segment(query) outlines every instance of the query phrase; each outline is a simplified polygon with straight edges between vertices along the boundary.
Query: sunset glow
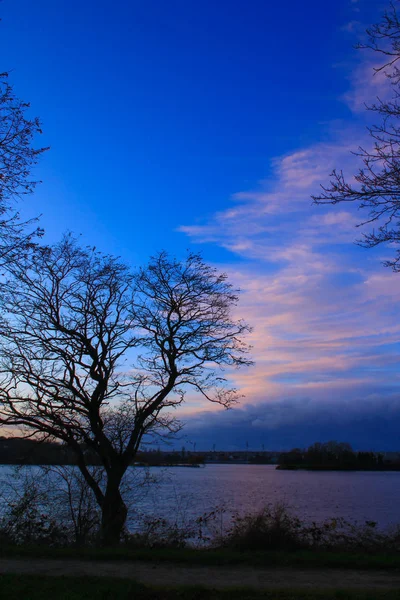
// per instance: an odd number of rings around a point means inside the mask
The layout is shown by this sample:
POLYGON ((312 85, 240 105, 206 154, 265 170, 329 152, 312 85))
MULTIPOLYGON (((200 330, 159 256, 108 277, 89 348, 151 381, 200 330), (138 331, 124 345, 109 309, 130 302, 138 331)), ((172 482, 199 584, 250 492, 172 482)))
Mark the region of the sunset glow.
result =
POLYGON ((41 214, 47 241, 54 242, 68 229, 82 235, 83 243, 122 257, 136 267, 161 248, 182 258, 187 248, 201 252, 207 262, 226 272, 231 283, 242 290, 236 312, 254 328, 248 338, 256 366, 227 374, 244 395, 241 405, 228 413, 191 394, 180 414, 187 424, 187 438, 202 447, 243 448, 247 440, 279 449, 310 443, 319 436, 345 439, 360 448, 392 449, 398 443, 395 424, 400 418, 400 323, 398 317, 400 277, 381 265, 393 249, 384 246, 370 251, 354 244, 372 226, 355 227, 368 216, 351 204, 318 207, 310 200, 336 167, 351 175, 359 167, 358 147, 371 145, 367 129, 374 117, 364 107, 388 92, 384 75, 372 75, 376 57, 352 48, 382 12, 382 2, 340 0, 323 6, 315 0, 282 4, 255 0, 243 15, 244 2, 121 2, 98 2, 17 0, 3 4, 0 44, 5 67, 13 70, 13 80, 21 96, 29 98, 35 113, 40 113, 45 130, 43 143, 52 146, 37 169, 43 183, 20 211, 27 218, 41 214), (11 42, 18 36, 18 48, 11 42))

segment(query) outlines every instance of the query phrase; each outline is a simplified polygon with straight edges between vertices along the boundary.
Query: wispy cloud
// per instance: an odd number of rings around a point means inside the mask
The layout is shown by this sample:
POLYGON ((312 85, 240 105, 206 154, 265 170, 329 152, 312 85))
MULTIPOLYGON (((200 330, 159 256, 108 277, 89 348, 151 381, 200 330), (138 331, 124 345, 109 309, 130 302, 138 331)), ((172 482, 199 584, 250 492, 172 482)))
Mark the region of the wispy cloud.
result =
POLYGON ((355 20, 351 20, 343 25, 341 28, 341 30, 352 34, 359 29, 362 25, 359 21, 355 20))
POLYGON ((242 257, 241 267, 225 265, 231 280, 242 289, 239 313, 255 327, 251 337, 256 367, 246 372, 234 372, 232 376, 251 404, 308 397, 313 408, 316 402, 345 400, 357 402, 374 390, 383 396, 393 392, 393 386, 399 384, 399 354, 400 326, 397 316, 397 305, 400 294, 400 279, 381 267, 382 251, 367 251, 355 246, 354 239, 362 234, 355 226, 364 218, 353 205, 314 207, 310 198, 328 178, 334 168, 342 168, 349 177, 356 169, 359 159, 350 152, 369 142, 364 124, 360 124, 360 113, 370 99, 382 94, 386 82, 382 76, 371 77, 371 63, 358 65, 350 77, 351 87, 345 99, 352 111, 357 113, 357 125, 347 123, 326 125, 331 135, 329 141, 319 142, 273 160, 269 177, 250 190, 237 192, 233 195, 231 209, 217 213, 208 221, 180 227, 181 231, 198 243, 214 243, 242 257))
POLYGON ((383 61, 377 62, 375 57, 368 56, 368 60, 361 63, 352 70, 349 76, 350 86, 349 90, 343 95, 342 100, 346 102, 350 109, 357 114, 365 114, 366 107, 376 103, 379 99, 384 100, 389 99, 393 92, 387 84, 387 79, 384 70, 380 71, 374 71, 383 65, 383 61))

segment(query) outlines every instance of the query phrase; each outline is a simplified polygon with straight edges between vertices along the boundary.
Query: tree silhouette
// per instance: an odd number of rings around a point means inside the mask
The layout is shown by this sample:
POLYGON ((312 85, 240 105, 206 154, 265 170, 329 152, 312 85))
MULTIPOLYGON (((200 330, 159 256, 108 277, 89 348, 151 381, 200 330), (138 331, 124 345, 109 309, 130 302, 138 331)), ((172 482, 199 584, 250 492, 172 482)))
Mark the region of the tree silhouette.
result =
POLYGON ((384 14, 382 20, 367 30, 368 40, 367 44, 359 44, 358 48, 371 50, 384 60, 382 64, 374 69, 375 73, 384 73, 392 99, 386 101, 377 99, 376 103, 365 108, 380 117, 380 123, 368 129, 373 143, 371 150, 360 147, 356 154, 361 159, 362 165, 354 176, 354 181, 348 181, 341 170, 333 170, 329 186, 322 186, 322 193, 313 197, 315 204, 335 204, 343 202, 356 202, 359 208, 367 210, 368 215, 358 226, 372 224, 373 228, 357 242, 362 246, 371 248, 383 243, 388 243, 395 246, 395 256, 384 263, 395 271, 400 271, 400 250, 398 246, 400 241, 400 71, 398 64, 400 57, 400 23, 397 11, 399 0, 395 0, 384 14))
POLYGON ((0 341, 0 423, 9 426, 22 426, 27 433, 64 441, 75 453, 80 470, 91 488, 102 511, 102 537, 105 544, 118 543, 128 512, 119 491, 122 478, 134 458, 145 434, 176 431, 177 423, 170 413, 183 402, 187 388, 194 389, 209 401, 228 407, 240 397, 237 390, 228 386, 220 369, 250 364, 242 337, 249 329, 245 323, 231 319, 231 311, 238 297, 225 277, 204 263, 199 256, 190 254, 185 261, 179 262, 162 253, 150 260, 148 265, 134 274, 119 260, 99 253, 94 249, 80 248, 70 236, 56 246, 33 248, 31 257, 10 266, 12 276, 0 290, 0 297, 3 313, 0 341), (87 451, 97 456, 104 469, 106 482, 104 487, 94 478, 88 465, 87 451))
POLYGON ((41 133, 41 126, 38 118, 30 118, 28 114, 30 105, 16 97, 12 88, 8 81, 8 73, 1 73, 0 78, 0 260, 16 260, 16 254, 30 245, 34 237, 42 234, 42 230, 36 227, 32 230, 35 220, 27 222, 22 222, 16 207, 17 201, 24 195, 32 193, 38 182, 32 178, 32 170, 37 162, 39 157, 48 148, 33 148, 34 136, 41 133))

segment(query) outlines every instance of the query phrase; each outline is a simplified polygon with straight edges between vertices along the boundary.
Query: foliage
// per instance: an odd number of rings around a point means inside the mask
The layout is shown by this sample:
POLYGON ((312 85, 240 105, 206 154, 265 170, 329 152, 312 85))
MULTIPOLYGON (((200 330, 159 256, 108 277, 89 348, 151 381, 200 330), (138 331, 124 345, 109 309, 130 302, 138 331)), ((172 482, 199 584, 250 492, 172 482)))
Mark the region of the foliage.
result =
MULTIPOLYGON (((128 553, 135 550, 162 549, 176 550, 187 548, 223 549, 244 552, 292 552, 309 551, 371 554, 400 552, 400 526, 384 531, 378 528, 377 523, 369 521, 359 524, 340 519, 329 519, 320 523, 303 521, 283 504, 268 505, 258 512, 228 516, 226 507, 221 506, 198 517, 190 517, 177 501, 177 509, 172 520, 160 516, 150 517, 137 514, 133 532, 125 531, 122 548, 128 553)), ((96 546, 99 541, 100 514, 91 490, 77 469, 66 467, 40 469, 36 468, 18 469, 8 488, 8 494, 3 491, 2 502, 6 507, 0 525, 0 538, 4 544, 58 546, 96 546)), ((146 478, 133 484, 133 490, 142 489, 142 494, 146 494, 149 482, 146 478)), ((102 472, 96 468, 93 472, 94 477, 101 478, 102 472)))
POLYGON ((400 552, 400 528, 396 527, 387 531, 383 531, 378 528, 376 522, 370 521, 360 524, 351 522, 341 518, 329 519, 320 523, 315 522, 309 523, 303 521, 295 515, 283 504, 268 505, 257 513, 234 517, 233 525, 223 541, 223 546, 240 550, 263 551, 286 551, 311 550, 373 553, 380 552, 400 552))
POLYGON ((279 458, 279 465, 282 467, 288 467, 316 469, 363 470, 387 468, 384 464, 382 454, 371 452, 354 452, 349 444, 332 440, 325 443, 318 442, 313 444, 306 449, 295 448, 288 452, 282 453, 279 458))
POLYGON ((132 534, 126 534, 123 542, 125 547, 132 548, 144 548, 159 549, 164 548, 173 549, 186 547, 188 538, 190 538, 192 531, 186 528, 180 528, 176 522, 171 522, 163 518, 155 518, 145 517, 141 523, 140 530, 132 534))
POLYGON ((300 533, 301 523, 299 519, 291 515, 283 504, 278 504, 273 506, 266 506, 260 511, 253 514, 247 514, 243 516, 237 515, 234 518, 232 527, 223 542, 224 545, 241 550, 278 550, 294 550, 303 546, 300 533))
MULTIPOLYGON (((40 467, 16 467, 12 473, 1 482, 0 504, 2 508, 2 517, 0 521, 0 535, 5 543, 21 545, 32 544, 42 544, 63 547, 85 547, 98 546, 100 539, 101 514, 92 490, 78 469, 74 467, 60 465, 40 467)), ((149 473, 148 469, 132 469, 122 482, 121 491, 129 507, 133 506, 145 498, 150 487, 155 491, 162 475, 155 476, 149 473)), ((131 512, 135 512, 137 527, 144 534, 148 528, 150 537, 151 522, 136 511, 131 512)), ((91 474, 101 487, 105 485, 104 470, 99 466, 90 467, 91 474)), ((181 536, 185 529, 182 521, 174 526, 181 536)), ((157 528, 157 538, 161 538, 161 529, 157 528)), ((130 536, 125 532, 125 541, 130 536)))
POLYGON ((68 537, 65 525, 61 524, 49 512, 49 490, 42 487, 39 479, 31 477, 27 474, 22 474, 22 482, 17 471, 16 478, 3 487, 2 500, 6 507, 5 512, 2 516, 0 524, 0 537, 3 543, 11 543, 19 545, 39 544, 49 546, 55 545, 62 546, 67 542, 68 537))

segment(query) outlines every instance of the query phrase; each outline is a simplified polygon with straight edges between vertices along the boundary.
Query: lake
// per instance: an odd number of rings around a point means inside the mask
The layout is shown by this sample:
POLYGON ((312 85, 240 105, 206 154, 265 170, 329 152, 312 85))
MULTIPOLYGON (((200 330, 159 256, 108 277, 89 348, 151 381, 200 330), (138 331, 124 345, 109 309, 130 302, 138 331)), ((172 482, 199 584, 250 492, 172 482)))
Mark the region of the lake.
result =
MULTIPOLYGON (((154 467, 148 470, 150 474, 160 480, 135 499, 127 497, 128 504, 139 512, 150 517, 159 516, 184 522, 202 515, 218 507, 224 507, 227 511, 222 517, 228 525, 231 513, 238 512, 243 513, 255 511, 270 503, 283 502, 304 521, 321 521, 334 517, 341 517, 361 524, 367 520, 376 521, 381 528, 400 523, 400 472, 352 472, 276 470, 274 465, 244 465, 210 464, 202 468, 168 467, 154 467)), ((146 470, 139 467, 132 467, 128 470, 130 478, 144 475, 146 470)), ((13 471, 13 467, 0 466, 0 481, 6 479, 13 471)), ((130 525, 134 526, 134 512, 131 512, 130 525)), ((34 474, 37 467, 27 467, 34 474)))
POLYGON ((151 468, 151 474, 164 473, 168 478, 156 485, 153 491, 150 487, 147 497, 138 503, 140 509, 149 514, 176 515, 179 511, 195 517, 209 511, 218 506, 225 506, 228 514, 237 511, 243 513, 257 510, 269 503, 283 502, 305 521, 321 521, 334 517, 340 517, 361 523, 367 520, 376 521, 381 528, 400 523, 400 472, 339 472, 292 471, 276 470, 275 465, 239 465, 213 464, 200 468, 171 467, 167 469, 151 468))

